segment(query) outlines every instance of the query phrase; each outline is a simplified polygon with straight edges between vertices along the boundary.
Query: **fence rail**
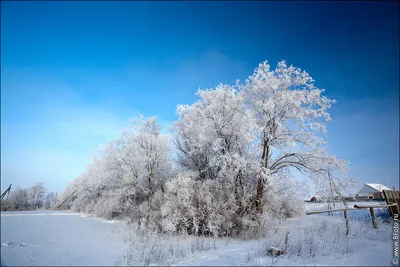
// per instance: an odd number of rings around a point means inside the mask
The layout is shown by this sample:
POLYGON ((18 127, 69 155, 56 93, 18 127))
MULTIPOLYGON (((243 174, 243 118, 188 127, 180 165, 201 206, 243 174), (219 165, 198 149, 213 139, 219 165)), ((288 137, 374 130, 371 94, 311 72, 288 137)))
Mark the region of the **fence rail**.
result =
POLYGON ((354 207, 335 209, 323 210, 306 212, 306 215, 318 214, 323 213, 341 211, 343 211, 346 224, 346 235, 348 235, 350 230, 350 227, 348 217, 348 211, 351 210, 364 210, 369 209, 371 217, 372 222, 375 229, 379 228, 378 227, 378 226, 374 210, 374 208, 386 208, 398 210, 398 204, 396 203, 391 203, 393 204, 384 205, 364 206, 354 205, 354 207))

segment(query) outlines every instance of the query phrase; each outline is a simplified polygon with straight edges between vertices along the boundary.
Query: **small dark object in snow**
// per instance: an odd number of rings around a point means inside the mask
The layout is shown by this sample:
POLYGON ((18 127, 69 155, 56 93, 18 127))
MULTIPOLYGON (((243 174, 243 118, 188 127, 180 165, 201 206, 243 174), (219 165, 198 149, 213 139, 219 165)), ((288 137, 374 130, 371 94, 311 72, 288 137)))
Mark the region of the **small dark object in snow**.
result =
POLYGON ((285 253, 284 252, 284 251, 278 248, 274 247, 270 247, 269 251, 268 249, 268 254, 275 256, 279 256, 285 253))
POLYGON ((12 245, 12 242, 4 242, 0 245, 3 247, 7 247, 6 246, 12 245))
POLYGON ((26 244, 24 243, 22 243, 17 246, 21 247, 25 247, 26 244))

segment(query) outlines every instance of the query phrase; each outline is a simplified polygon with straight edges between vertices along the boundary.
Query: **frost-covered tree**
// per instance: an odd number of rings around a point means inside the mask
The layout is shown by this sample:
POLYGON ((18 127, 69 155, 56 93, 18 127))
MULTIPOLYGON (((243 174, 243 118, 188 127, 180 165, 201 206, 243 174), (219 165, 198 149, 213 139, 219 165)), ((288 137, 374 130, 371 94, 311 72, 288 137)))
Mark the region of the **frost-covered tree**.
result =
POLYGON ((140 223, 141 217, 145 215, 146 223, 150 221, 155 221, 150 217, 160 210, 159 203, 155 197, 158 191, 163 192, 165 183, 169 178, 171 170, 171 165, 169 157, 170 145, 169 138, 161 133, 161 127, 157 122, 155 117, 144 119, 141 115, 137 118, 132 119, 122 136, 117 142, 120 153, 120 158, 119 160, 125 171, 123 178, 123 182, 124 186, 120 187, 122 191, 130 189, 124 201, 137 207, 136 212, 140 223))
POLYGON ((74 209, 91 213, 108 218, 119 216, 126 217, 139 222, 145 220, 147 225, 151 222, 157 221, 159 217, 161 201, 158 192, 162 192, 171 172, 171 162, 168 158, 170 147, 168 136, 161 134, 161 128, 155 117, 148 118, 140 117, 132 119, 120 138, 100 147, 91 163, 86 169, 69 187, 61 196, 65 198, 76 190, 76 196, 69 201, 74 209))
POLYGON ((174 124, 175 142, 178 149, 178 161, 181 166, 191 170, 195 170, 199 172, 199 179, 216 179, 224 165, 231 167, 242 164, 239 159, 249 157, 249 149, 254 141, 254 136, 253 132, 254 126, 253 119, 250 112, 243 109, 243 95, 233 87, 226 85, 220 85, 214 90, 199 90, 197 93, 201 99, 192 105, 179 105, 177 111, 179 118, 174 124), (228 162, 237 159, 236 163, 228 162))
POLYGON ((37 184, 27 189, 28 201, 31 205, 32 205, 33 209, 38 209, 42 207, 44 203, 44 198, 47 191, 45 187, 44 188, 43 183, 37 183, 37 184))
MULTIPOLYGON (((243 226, 240 219, 251 203, 248 198, 244 197, 251 189, 252 184, 251 179, 252 165, 254 161, 251 151, 255 139, 254 130, 254 121, 250 110, 245 110, 243 103, 243 94, 234 87, 220 84, 216 89, 200 90, 196 93, 201 99, 192 105, 179 105, 178 110, 179 120, 175 122, 173 130, 177 149, 178 164, 184 169, 192 171, 192 175, 183 175, 178 177, 185 177, 192 180, 194 188, 201 190, 203 194, 189 189, 194 194, 193 199, 201 198, 192 203, 196 207, 201 205, 196 203, 207 203, 209 212, 202 211, 192 212, 191 225, 195 232, 214 231, 218 228, 218 235, 233 229, 238 230, 243 226), (209 200, 205 199, 204 195, 210 195, 209 200), (222 222, 227 219, 230 223, 222 222), (214 220, 219 217, 222 220, 214 220), (224 226, 219 228, 215 225, 224 226), (205 190, 209 190, 206 194, 205 190)), ((169 184, 170 188, 179 182, 169 184)))
POLYGON ((347 168, 347 163, 327 154, 327 143, 324 139, 326 132, 326 123, 331 120, 328 110, 334 102, 321 94, 325 91, 314 86, 314 81, 307 72, 292 66, 288 66, 284 60, 280 62, 275 70, 271 70, 270 66, 266 60, 259 66, 242 87, 245 97, 246 107, 254 112, 257 127, 256 131, 260 153, 260 168, 257 192, 257 212, 261 212, 263 205, 263 195, 266 190, 265 186, 273 176, 281 174, 287 175, 286 169, 296 169, 302 173, 314 179, 327 179, 328 173, 338 172, 345 175, 347 168))
MULTIPOLYGON (((292 66, 288 67, 284 61, 279 63, 275 70, 271 70, 267 62, 263 62, 247 80, 244 85, 237 82, 235 86, 219 85, 214 89, 200 90, 196 93, 201 99, 191 105, 179 105, 177 111, 179 118, 173 129, 177 150, 178 162, 182 168, 192 172, 180 175, 175 179, 187 179, 186 183, 172 181, 169 186, 174 200, 179 193, 174 188, 179 185, 193 194, 190 198, 192 202, 192 210, 189 217, 189 228, 201 228, 201 220, 194 215, 209 223, 213 205, 221 205, 231 213, 225 215, 233 226, 219 227, 219 232, 232 230, 239 231, 243 226, 243 222, 233 222, 239 218, 247 218, 243 221, 258 221, 264 205, 268 205, 267 211, 288 217, 296 213, 293 203, 299 200, 299 185, 293 182, 292 171, 296 170, 312 178, 316 182, 329 180, 328 174, 337 173, 346 173, 347 163, 327 154, 327 144, 324 138, 326 131, 326 122, 331 121, 327 109, 335 102, 322 95, 323 90, 316 88, 312 79, 306 72, 292 66), (208 211, 194 211, 202 201, 208 205, 208 211), (203 195, 208 195, 210 199, 204 198, 193 188, 202 188, 203 195), (228 195, 219 203, 215 202, 219 195, 228 195), (218 190, 213 193, 213 182, 218 186, 218 190), (205 193, 204 184, 208 184, 209 191, 205 193), (205 182, 198 186, 197 181, 205 182), (197 227, 193 221, 198 221, 197 227)), ((208 230, 221 222, 217 220, 204 228, 208 230)), ((336 180, 338 186, 343 185, 339 175, 336 180)), ((174 207, 168 202, 167 206, 174 207)))
POLYGON ((16 189, 12 189, 9 194, 8 198, 6 200, 2 200, 2 210, 28 210, 30 209, 30 205, 28 201, 27 190, 24 189, 19 186, 18 186, 14 188, 16 189))
POLYGON ((46 194, 44 198, 44 202, 43 204, 45 209, 50 209, 55 203, 56 194, 54 192, 50 192, 46 194))

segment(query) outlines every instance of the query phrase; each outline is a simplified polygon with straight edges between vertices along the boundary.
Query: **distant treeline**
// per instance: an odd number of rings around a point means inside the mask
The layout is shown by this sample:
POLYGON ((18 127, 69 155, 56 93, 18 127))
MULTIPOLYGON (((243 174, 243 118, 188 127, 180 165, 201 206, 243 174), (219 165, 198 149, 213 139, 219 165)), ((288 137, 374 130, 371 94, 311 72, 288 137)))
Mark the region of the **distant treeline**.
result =
POLYGON ((8 196, 1 200, 1 211, 15 211, 43 209, 50 209, 55 203, 56 197, 56 193, 48 191, 43 185, 43 183, 38 183, 28 188, 22 188, 18 186, 10 191, 8 196))

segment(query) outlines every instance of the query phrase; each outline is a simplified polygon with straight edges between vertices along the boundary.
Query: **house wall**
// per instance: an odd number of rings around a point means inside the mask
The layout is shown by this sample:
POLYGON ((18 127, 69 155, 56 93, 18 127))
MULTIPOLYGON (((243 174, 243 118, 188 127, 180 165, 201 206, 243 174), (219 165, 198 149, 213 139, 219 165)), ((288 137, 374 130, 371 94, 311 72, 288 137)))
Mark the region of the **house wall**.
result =
POLYGON ((360 190, 358 193, 358 196, 368 196, 369 194, 378 193, 381 191, 372 188, 366 185, 364 185, 360 190))

